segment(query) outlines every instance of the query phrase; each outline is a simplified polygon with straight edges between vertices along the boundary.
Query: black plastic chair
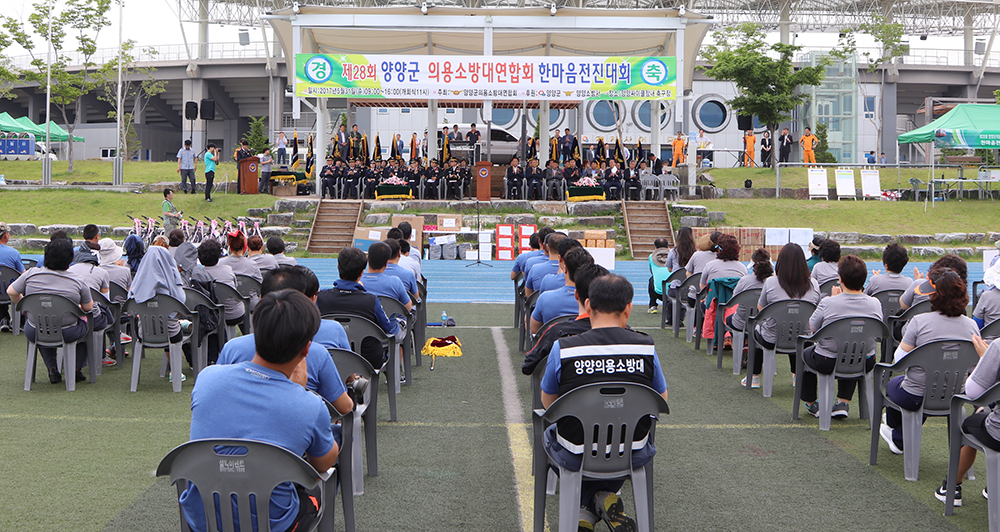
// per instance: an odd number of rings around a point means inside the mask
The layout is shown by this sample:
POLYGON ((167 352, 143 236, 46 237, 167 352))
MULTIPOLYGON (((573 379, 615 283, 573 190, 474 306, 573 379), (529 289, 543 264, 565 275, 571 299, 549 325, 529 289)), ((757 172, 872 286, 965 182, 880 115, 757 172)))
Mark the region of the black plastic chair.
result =
POLYGON ((426 279, 418 280, 418 293, 419 299, 416 310, 416 325, 414 329, 415 351, 416 366, 422 366, 422 348, 426 341, 427 313, 427 283, 426 279))
POLYGON ((553 325, 560 322, 570 322, 575 320, 579 315, 574 314, 572 315, 563 315, 555 317, 547 321, 539 328, 538 332, 532 335, 531 339, 531 343, 529 347, 533 347, 540 337, 543 332, 553 325))
POLYGON ((686 271, 683 267, 671 272, 671 274, 661 283, 662 297, 662 304, 660 329, 666 329, 667 322, 668 302, 671 303, 669 312, 673 312, 672 303, 673 299, 669 298, 668 293, 669 286, 675 281, 683 281, 686 277, 686 271))
MULTIPOLYGON (((24 297, 15 305, 14 310, 17 316, 26 313, 29 321, 35 329, 35 341, 27 341, 27 359, 25 375, 25 391, 30 391, 31 385, 35 380, 38 347, 47 347, 61 349, 62 367, 66 391, 74 391, 76 385, 75 374, 78 369, 76 365, 76 347, 79 342, 85 342, 89 345, 93 340, 93 319, 87 319, 87 333, 77 342, 65 342, 62 333, 64 316, 68 314, 78 319, 89 317, 89 313, 83 311, 79 305, 64 297, 50 294, 32 294, 24 297)), ((102 362, 100 357, 95 358, 93 349, 88 349, 89 376, 91 383, 95 382, 98 369, 102 362)))
MULTIPOLYGON (((700 290, 696 297, 693 313, 695 317, 695 322, 688 327, 689 335, 693 338, 695 345, 695 351, 700 350, 700 346, 703 333, 704 320, 706 311, 705 304, 708 292, 707 286, 700 290)), ((710 354, 712 349, 712 342, 710 339, 707 343, 707 349, 706 354, 710 354)))
POLYGON ((16 314, 10 299, 7 293, 7 289, 21 274, 14 269, 7 266, 0 265, 0 304, 4 304, 8 305, 11 322, 12 332, 15 336, 19 334, 20 326, 20 314, 16 314))
MULTIPOLYGON (((252 333, 251 299, 232 287, 222 282, 214 281, 213 284, 217 298, 222 302, 231 299, 237 300, 244 305, 243 326, 243 330, 248 333, 252 333)), ((224 314, 222 322, 226 333, 226 341, 236 337, 236 326, 225 325, 224 314)))
POLYGON ((25 269, 33 268, 37 266, 37 261, 33 259, 23 258, 22 257, 21 262, 25 269))
MULTIPOLYGON (((672 317, 674 338, 679 338, 680 322, 680 305, 685 305, 685 308, 690 308, 687 303, 690 288, 694 287, 697 291, 700 287, 701 273, 697 273, 685 278, 676 291, 676 297, 672 301, 672 317)), ((688 322, 687 327, 686 339, 689 343, 692 339, 693 326, 692 322, 695 318, 693 312, 687 315, 688 322)))
POLYGON ((871 373, 865 370, 868 353, 874 353, 877 341, 888 334, 885 324, 880 320, 868 317, 848 317, 826 324, 810 336, 800 336, 796 343, 796 384, 793 397, 793 420, 798 419, 798 414, 801 403, 801 392, 805 371, 816 373, 817 379, 820 430, 830 430, 834 400, 834 379, 863 380, 862 385, 858 387, 861 406, 859 410, 862 420, 871 416, 873 398, 873 383, 871 373), (837 363, 832 374, 820 374, 804 363, 803 353, 807 343, 818 344, 823 340, 832 338, 838 341, 837 363))
POLYGON ((224 323, 225 315, 225 309, 223 303, 216 304, 199 291, 191 288, 184 288, 185 296, 185 306, 197 313, 197 307, 202 305, 209 309, 217 312, 218 321, 215 330, 208 333, 202 342, 199 341, 204 323, 201 316, 193 323, 190 342, 193 354, 192 359, 194 376, 197 377, 208 365, 208 335, 215 335, 220 349, 225 343, 224 323))
POLYGON ((529 320, 541 291, 535 291, 524 300, 524 306, 521 317, 521 323, 519 329, 519 348, 522 352, 526 352, 530 348, 526 345, 530 337, 529 320))
POLYGON ((888 362, 892 357, 901 340, 902 332, 902 327, 911 319, 918 314, 932 311, 929 300, 912 306, 898 315, 890 315, 885 318, 889 333, 888 341, 889 345, 887 350, 883 352, 887 358, 882 362, 888 362), (896 338, 897 328, 901 337, 896 338))
MULTIPOLYGON (((740 305, 746 306, 748 317, 756 313, 761 290, 760 288, 756 288, 745 290, 732 296, 726 304, 719 305, 717 313, 723 315, 723 324, 725 324, 725 312, 730 308, 740 305)), ((742 368, 742 353, 746 338, 746 334, 744 330, 734 330, 725 325, 725 330, 732 331, 733 341, 733 375, 740 375, 742 368)), ((717 351, 717 368, 722 370, 723 350, 723 343, 717 342, 715 347, 717 351)), ((747 321, 744 320, 744 327, 747 321)))
MULTIPOLYGON (((968 374, 980 361, 973 342, 962 340, 948 340, 925 344, 916 348, 894 364, 878 363, 873 370, 875 382, 883 383, 882 372, 904 374, 908 368, 919 367, 925 371, 924 398, 920 409, 913 411, 900 408, 887 397, 881 383, 874 399, 870 456, 870 465, 876 465, 880 435, 876 424, 885 405, 896 407, 902 413, 902 422, 904 461, 904 477, 914 482, 918 479, 923 417, 928 416, 948 416, 951 412, 952 397, 961 392, 968 374)), ((949 423, 956 423, 955 419, 949 419, 949 423)))
MULTIPOLYGON (((106 332, 110 331, 113 336, 116 349, 116 355, 122 352, 119 348, 121 341, 120 335, 121 331, 120 320, 122 313, 122 304, 116 303, 110 300, 103 294, 99 291, 91 288, 91 292, 92 300, 95 306, 99 304, 108 310, 110 314, 107 318, 108 323, 105 329, 93 332, 93 340, 91 348, 97 350, 96 357, 103 358, 103 352, 102 348, 104 344, 103 339, 106 332)), ((119 362, 116 361, 115 368, 119 367, 119 362)), ((98 369, 98 375, 101 375, 101 369, 98 369)))
POLYGON ((386 363, 379 371, 386 376, 389 401, 390 421, 397 421, 396 395, 400 390, 400 381, 398 369, 398 363, 396 363, 397 343, 395 337, 384 332, 378 325, 364 317, 340 313, 323 315, 321 319, 332 319, 343 325, 353 352, 360 353, 363 339, 367 337, 372 337, 378 339, 390 354, 386 363))
MULTIPOLYGON (((352 413, 342 418, 344 441, 351 441, 351 449, 342 448, 338 463, 343 489, 355 496, 364 495, 363 453, 361 447, 362 421, 364 425, 363 439, 366 450, 369 476, 377 476, 377 414, 378 374, 365 359, 356 353, 339 349, 328 349, 342 378, 348 375, 357 374, 369 380, 369 385, 363 397, 363 404, 356 403, 352 413)), ((346 520, 349 531, 355 529, 353 516, 346 520)), ((353 496, 351 501, 344 500, 345 513, 349 504, 353 515, 353 496)))
POLYGON ((832 295, 832 291, 834 286, 840 286, 840 282, 839 279, 831 279, 821 284, 819 287, 820 292, 825 296, 828 296, 832 295))

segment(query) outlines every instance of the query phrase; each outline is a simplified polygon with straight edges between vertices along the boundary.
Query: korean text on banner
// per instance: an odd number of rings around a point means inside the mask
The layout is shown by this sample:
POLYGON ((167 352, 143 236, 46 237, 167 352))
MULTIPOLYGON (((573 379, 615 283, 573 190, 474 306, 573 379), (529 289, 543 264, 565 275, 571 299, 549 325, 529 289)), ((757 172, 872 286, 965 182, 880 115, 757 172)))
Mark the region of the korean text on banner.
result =
POLYGON ((387 99, 512 100, 676 100, 676 57, 548 57, 544 56, 504 57, 430 56, 349 54, 345 55, 296 54, 295 93, 297 97, 317 97, 387 99))

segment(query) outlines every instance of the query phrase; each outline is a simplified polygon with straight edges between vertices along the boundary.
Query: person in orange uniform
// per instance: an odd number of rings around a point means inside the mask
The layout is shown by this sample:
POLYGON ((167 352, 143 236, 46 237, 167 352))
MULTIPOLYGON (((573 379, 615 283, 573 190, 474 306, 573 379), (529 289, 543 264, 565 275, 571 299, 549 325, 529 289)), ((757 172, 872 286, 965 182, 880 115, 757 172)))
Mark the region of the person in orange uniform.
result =
POLYGON ((803 163, 816 163, 814 148, 818 141, 817 137, 811 133, 811 129, 807 127, 803 129, 805 134, 801 137, 799 142, 803 149, 803 163))
POLYGON ((678 131, 675 139, 673 139, 671 143, 673 155, 671 167, 675 167, 679 164, 683 164, 684 160, 684 151, 686 143, 684 139, 681 131, 678 131))
POLYGON ((748 129, 745 134, 744 141, 745 145, 744 162, 744 167, 755 167, 754 158, 756 139, 752 129, 748 129))

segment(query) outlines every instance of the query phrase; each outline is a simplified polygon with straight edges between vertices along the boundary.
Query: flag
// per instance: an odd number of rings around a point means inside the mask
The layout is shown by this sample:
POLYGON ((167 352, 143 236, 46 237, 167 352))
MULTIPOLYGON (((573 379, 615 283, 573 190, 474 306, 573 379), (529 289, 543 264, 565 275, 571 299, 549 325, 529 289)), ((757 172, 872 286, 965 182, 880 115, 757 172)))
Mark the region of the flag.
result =
POLYGON ((370 164, 370 153, 368 143, 367 135, 365 133, 362 137, 362 156, 364 163, 366 167, 370 164))
POLYGON ((549 143, 550 145, 550 160, 552 159, 559 160, 559 155, 558 138, 552 138, 549 143))
POLYGON ((640 162, 645 159, 645 154, 641 144, 643 139, 640 137, 637 143, 635 152, 633 155, 633 159, 640 162))
POLYGON ((616 138, 615 144, 614 153, 613 157, 620 163, 624 163, 624 152, 621 145, 620 138, 616 138))
POLYGON ((415 132, 411 138, 410 147, 410 158, 411 160, 415 159, 419 159, 419 155, 418 140, 415 132))
POLYGON ((376 134, 375 141, 375 146, 373 155, 373 159, 377 161, 382 161, 382 152, 380 144, 380 140, 378 134, 376 134))
POLYGON ((581 160, 581 154, 578 139, 574 137, 572 148, 572 158, 577 160, 581 160))
POLYGON ((598 162, 602 163, 606 161, 606 157, 605 156, 606 152, 606 148, 604 142, 603 137, 598 137, 598 142, 596 150, 596 158, 598 162))
POLYGON ((307 175, 312 173, 313 168, 315 160, 314 152, 313 135, 310 133, 308 140, 308 148, 306 161, 305 168, 305 172, 307 175))
POLYGON ((296 171, 301 163, 299 159, 298 143, 297 130, 293 135, 293 142, 291 158, 291 167, 296 171))
POLYGON ((447 135, 444 135, 443 147, 441 164, 443 165, 450 157, 449 141, 447 135))
POLYGON ((532 137, 527 140, 526 147, 525 160, 528 161, 536 157, 535 138, 532 137))
POLYGON ((401 154, 399 154, 397 147, 397 143, 394 137, 391 141, 391 148, 390 159, 395 159, 399 158, 401 154))

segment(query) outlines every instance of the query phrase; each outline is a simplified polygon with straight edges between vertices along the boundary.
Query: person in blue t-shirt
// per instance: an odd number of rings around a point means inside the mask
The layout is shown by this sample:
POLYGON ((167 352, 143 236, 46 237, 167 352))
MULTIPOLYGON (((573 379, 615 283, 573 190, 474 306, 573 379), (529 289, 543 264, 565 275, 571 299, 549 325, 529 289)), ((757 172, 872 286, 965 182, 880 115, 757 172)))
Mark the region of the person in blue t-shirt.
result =
POLYGON ((557 272, 546 275, 539 284, 536 291, 540 292, 544 292, 561 288, 566 284, 565 268, 564 259, 567 253, 572 249, 582 247, 582 243, 576 239, 570 238, 564 238, 560 243, 557 249, 559 257, 559 268, 557 272))
MULTIPOLYGON (((6 223, 0 221, 0 265, 9 267, 20 273, 24 273, 24 267, 19 253, 17 250, 6 245, 9 240, 9 229, 6 223)), ((7 302, 0 304, 0 332, 11 332, 11 326, 7 302)))
MULTIPOLYGON (((350 344, 342 325, 334 320, 321 320, 319 329, 312 339, 307 359, 308 379, 306 387, 316 392, 330 403, 347 409, 337 411, 345 414, 353 408, 353 403, 346 394, 345 383, 327 350, 332 348, 350 350, 350 344)), ((291 289, 301 292, 315 303, 319 286, 318 280, 312 271, 302 266, 282 266, 266 272, 261 287, 262 296, 282 290, 291 289)), ((252 360, 255 352, 255 338, 253 333, 229 340, 222 349, 217 364, 236 364, 252 360)), ((355 379, 355 375, 347 376, 347 382, 352 383, 355 379)))
POLYGON ((518 275, 523 273, 525 264, 528 259, 542 255, 539 242, 538 232, 531 234, 529 241, 531 251, 524 252, 518 255, 515 260, 510 274, 511 280, 517 279, 518 275))
POLYGON ((211 195, 215 175, 216 165, 220 160, 218 149, 214 144, 210 143, 207 147, 204 157, 205 169, 205 200, 208 202, 212 202, 211 195))
POLYGON ((398 301, 406 307, 407 311, 412 311, 412 303, 407 290, 399 278, 385 273, 388 260, 391 254, 391 247, 386 242, 375 242, 368 248, 368 271, 361 276, 361 283, 367 292, 380 296, 390 297, 398 301))
POLYGON ((410 270, 399 265, 401 249, 398 239, 391 237, 383 242, 390 248, 390 255, 387 261, 384 273, 391 276, 398 278, 406 291, 413 300, 419 298, 419 290, 415 274, 410 270))
POLYGON ((547 261, 532 265, 530 271, 526 274, 525 297, 530 296, 533 292, 538 291, 541 287, 541 282, 547 274, 558 273, 559 263, 558 245, 566 238, 565 234, 554 232, 547 237, 545 241, 545 249, 547 253, 547 261))
MULTIPOLYGON (((543 325, 552 319, 561 316, 578 315, 578 307, 575 295, 575 282, 574 277, 578 269, 586 265, 594 263, 594 259, 587 250, 578 245, 570 248, 560 257, 560 270, 565 271, 565 286, 539 294, 530 322, 530 329, 532 334, 537 333, 543 325)), ((575 239, 564 239, 563 244, 570 240, 575 239)))
POLYGON ((550 227, 546 226, 537 232, 539 239, 540 252, 539 255, 526 259, 523 268, 524 277, 526 280, 532 267, 537 264, 543 263, 548 260, 548 250, 546 242, 548 236, 556 231, 550 227))
MULTIPOLYGON (((339 425, 333 428, 328 407, 321 398, 306 389, 309 347, 321 321, 317 306, 300 292, 291 289, 268 293, 256 307, 253 318, 255 353, 251 361, 228 365, 212 365, 201 372, 192 392, 190 440, 217 438, 249 439, 279 446, 298 456, 303 456, 317 471, 325 472, 335 464, 339 451, 339 425)), ((310 529, 318 514, 314 500, 305 489, 290 483, 281 483, 271 493, 269 508, 270 529, 275 532, 310 529)), ((183 514, 193 532, 205 532, 209 529, 207 515, 214 514, 213 521, 231 514, 217 507, 207 512, 197 487, 190 485, 179 498, 183 514)), ((350 411, 346 394, 333 405, 340 411, 350 411)), ((239 447, 221 447, 216 450, 222 454, 238 454, 239 447)), ((250 531, 251 526, 245 523, 244 530, 250 531)))

